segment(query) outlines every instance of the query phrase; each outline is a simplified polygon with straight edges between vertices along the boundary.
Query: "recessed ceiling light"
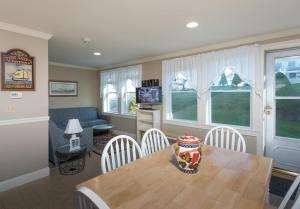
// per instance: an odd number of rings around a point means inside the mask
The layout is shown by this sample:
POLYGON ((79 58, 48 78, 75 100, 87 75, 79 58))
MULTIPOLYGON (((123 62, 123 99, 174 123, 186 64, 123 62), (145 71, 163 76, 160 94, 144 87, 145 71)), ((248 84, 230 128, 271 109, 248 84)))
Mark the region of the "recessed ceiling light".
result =
POLYGON ((195 28, 199 26, 199 23, 192 21, 194 22, 191 22, 187 23, 186 27, 189 28, 195 28))
POLYGON ((100 56, 102 54, 99 52, 94 52, 93 54, 96 56, 100 56))

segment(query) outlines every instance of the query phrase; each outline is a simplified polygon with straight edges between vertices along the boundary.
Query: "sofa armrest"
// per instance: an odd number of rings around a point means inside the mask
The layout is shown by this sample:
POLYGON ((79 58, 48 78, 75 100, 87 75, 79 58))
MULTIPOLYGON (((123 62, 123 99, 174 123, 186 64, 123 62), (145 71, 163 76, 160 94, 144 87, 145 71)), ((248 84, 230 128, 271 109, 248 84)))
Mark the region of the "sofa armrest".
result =
POLYGON ((92 151, 93 149, 93 128, 91 127, 86 127, 88 128, 84 128, 83 131, 80 136, 80 143, 82 144, 86 144, 87 146, 88 151, 92 151))
POLYGON ((97 114, 98 118, 98 119, 102 119, 108 121, 109 117, 100 113, 99 111, 97 114))
POLYGON ((49 123, 49 160, 53 162, 56 166, 58 164, 57 159, 55 154, 57 147, 67 144, 69 142, 67 138, 65 138, 64 130, 60 129, 54 122, 50 120, 49 123))

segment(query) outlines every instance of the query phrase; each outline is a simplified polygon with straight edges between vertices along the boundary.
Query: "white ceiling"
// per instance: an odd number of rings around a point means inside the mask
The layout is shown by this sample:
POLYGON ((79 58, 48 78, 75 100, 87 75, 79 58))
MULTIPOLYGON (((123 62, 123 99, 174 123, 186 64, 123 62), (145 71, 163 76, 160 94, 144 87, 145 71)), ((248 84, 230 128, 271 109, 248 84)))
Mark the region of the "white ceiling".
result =
POLYGON ((102 67, 141 58, 150 57, 179 50, 198 47, 209 44, 232 40, 248 36, 278 31, 300 26, 300 0, 87 0, 28 0, 24 1, 16 0, 1 0, 0 15, 0 21, 25 27, 53 34, 53 38, 49 41, 49 51, 50 61, 55 62, 92 67, 102 67), (185 24, 191 20, 199 22, 199 27, 195 29, 185 29, 185 24), (94 40, 88 45, 82 44, 81 39, 87 36, 94 40), (93 51, 100 51, 103 56, 94 56, 93 51))

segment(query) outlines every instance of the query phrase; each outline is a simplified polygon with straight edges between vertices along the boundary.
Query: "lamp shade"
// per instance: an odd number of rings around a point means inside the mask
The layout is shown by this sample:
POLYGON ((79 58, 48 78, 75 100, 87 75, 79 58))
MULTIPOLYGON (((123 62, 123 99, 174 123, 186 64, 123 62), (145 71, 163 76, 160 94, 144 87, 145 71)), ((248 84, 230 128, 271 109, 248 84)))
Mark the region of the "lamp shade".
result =
POLYGON ((64 133, 67 134, 74 134, 82 132, 83 130, 80 124, 78 119, 70 119, 68 122, 66 129, 64 133))

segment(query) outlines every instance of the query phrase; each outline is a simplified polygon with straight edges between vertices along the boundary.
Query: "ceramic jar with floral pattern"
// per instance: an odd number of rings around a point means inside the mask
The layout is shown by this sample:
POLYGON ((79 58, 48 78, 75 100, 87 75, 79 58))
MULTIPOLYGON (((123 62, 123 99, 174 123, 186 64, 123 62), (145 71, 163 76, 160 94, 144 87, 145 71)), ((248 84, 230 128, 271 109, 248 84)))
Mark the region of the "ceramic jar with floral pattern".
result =
POLYGON ((198 172, 199 168, 199 164, 201 160, 202 150, 202 145, 199 139, 198 138, 188 134, 185 134, 187 135, 177 137, 176 139, 177 143, 174 146, 176 158, 179 168, 183 171, 187 173, 194 173, 198 172))

